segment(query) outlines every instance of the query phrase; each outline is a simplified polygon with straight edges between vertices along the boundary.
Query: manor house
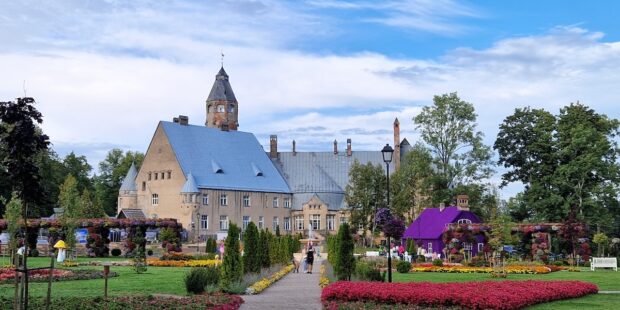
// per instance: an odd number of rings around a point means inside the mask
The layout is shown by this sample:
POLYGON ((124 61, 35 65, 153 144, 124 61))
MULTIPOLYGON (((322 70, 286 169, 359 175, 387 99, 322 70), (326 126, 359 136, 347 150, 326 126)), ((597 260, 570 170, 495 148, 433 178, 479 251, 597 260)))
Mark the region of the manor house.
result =
MULTIPOLYGON (((350 166, 356 160, 363 164, 370 163, 386 168, 378 145, 375 151, 353 151, 351 139, 347 139, 346 148, 342 152, 334 140, 333 152, 298 152, 294 140, 290 152, 279 151, 277 136, 270 136, 270 147, 267 153, 252 133, 238 131, 239 104, 234 94, 227 74, 222 66, 217 75, 206 102, 206 126, 192 125, 186 116, 174 117, 172 121, 159 121, 139 171, 133 164, 121 185, 118 200, 118 217, 175 218, 181 222, 192 238, 217 235, 219 240, 224 237, 231 221, 244 228, 252 221, 260 228, 268 228, 273 231, 278 227, 282 233, 306 232, 309 224, 318 235, 334 234, 341 223, 347 222, 349 218, 345 196, 350 166)), ((400 160, 411 147, 406 139, 400 141, 399 123, 397 118, 394 123, 394 140, 395 150, 390 168, 390 173, 399 166, 400 160)))

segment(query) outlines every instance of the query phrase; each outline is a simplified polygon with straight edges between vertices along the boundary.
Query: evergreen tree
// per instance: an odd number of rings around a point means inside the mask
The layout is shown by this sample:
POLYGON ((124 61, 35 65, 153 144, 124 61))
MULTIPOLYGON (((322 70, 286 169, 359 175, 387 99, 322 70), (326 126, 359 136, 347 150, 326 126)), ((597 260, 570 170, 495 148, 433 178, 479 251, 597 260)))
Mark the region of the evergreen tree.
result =
POLYGON ((261 266, 265 268, 269 267, 271 265, 269 251, 268 239, 267 235, 267 231, 263 230, 261 230, 259 236, 259 241, 258 245, 259 253, 259 258, 261 266))
POLYGON ((80 203, 81 207, 80 218, 100 218, 105 216, 105 213, 98 199, 93 200, 89 190, 85 188, 82 194, 80 203))
POLYGON ((355 267, 355 263, 353 253, 354 247, 354 243, 351 234, 349 226, 347 223, 342 223, 340 227, 338 233, 337 246, 337 250, 336 265, 334 266, 334 270, 336 275, 339 280, 350 280, 351 276, 355 267))
POLYGON ((247 226, 243 238, 244 245, 243 264, 245 269, 245 273, 250 273, 248 272, 256 273, 260 272, 261 263, 259 259, 259 243, 258 245, 259 234, 256 225, 251 221, 247 226))
POLYGON ((222 265, 221 285, 224 290, 228 290, 233 285, 241 281, 243 274, 243 262, 240 253, 239 235, 240 231, 238 227, 233 223, 231 223, 228 230, 228 234, 225 243, 225 252, 222 265))

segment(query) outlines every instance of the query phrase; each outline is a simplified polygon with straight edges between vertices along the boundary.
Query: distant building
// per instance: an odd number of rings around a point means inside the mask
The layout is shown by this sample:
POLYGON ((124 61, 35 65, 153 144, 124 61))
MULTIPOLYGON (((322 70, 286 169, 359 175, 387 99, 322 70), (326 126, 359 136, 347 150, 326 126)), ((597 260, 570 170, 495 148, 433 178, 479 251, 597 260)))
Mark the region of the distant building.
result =
MULTIPOLYGON (((172 122, 162 121, 158 124, 139 171, 132 165, 119 190, 118 213, 124 216, 140 216, 137 210, 142 212, 146 218, 177 218, 193 237, 211 235, 224 236, 231 221, 244 228, 251 220, 260 228, 267 228, 273 232, 278 225, 282 233, 306 233, 309 224, 320 235, 336 232, 340 224, 349 220, 344 194, 350 166, 356 160, 363 164, 370 162, 384 167, 381 151, 353 151, 351 139, 342 153, 334 140, 334 152, 297 152, 294 140, 292 152, 278 152, 277 135, 270 136, 270 148, 267 153, 252 133, 238 131, 238 118, 239 104, 232 90, 227 73, 221 67, 206 102, 206 126, 190 125, 187 116, 174 117, 172 122)), ((394 159, 397 164, 390 165, 390 174, 399 165, 398 161, 411 147, 405 138, 395 149, 394 159)), ((400 140, 399 123, 397 119, 394 124, 395 142, 400 140)))

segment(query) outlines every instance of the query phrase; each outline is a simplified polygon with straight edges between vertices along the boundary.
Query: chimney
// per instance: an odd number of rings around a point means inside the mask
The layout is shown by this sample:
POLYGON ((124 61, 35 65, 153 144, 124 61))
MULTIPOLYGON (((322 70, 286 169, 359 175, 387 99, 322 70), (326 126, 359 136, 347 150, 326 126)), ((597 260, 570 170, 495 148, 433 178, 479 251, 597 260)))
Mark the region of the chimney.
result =
POLYGON ((441 213, 445 208, 445 202, 444 204, 443 202, 439 204, 439 209, 441 213))
POLYGON ((395 163, 395 171, 399 169, 400 165, 401 158, 400 157, 400 124, 398 118, 396 118, 393 125, 394 135, 394 155, 393 160, 395 163))
POLYGON ((179 114, 178 121, 180 125, 182 125, 187 126, 188 124, 188 116, 180 115, 179 114))
POLYGON ((349 137, 347 140, 347 144, 346 153, 348 157, 352 156, 352 153, 351 140, 349 137))
POLYGON ((173 117, 173 123, 179 123, 179 118, 177 117, 173 117))
POLYGON ((292 153, 294 157, 296 154, 296 142, 294 139, 292 142, 292 153))
POLYGON ((465 211, 469 211, 468 200, 468 195, 457 195, 457 209, 460 210, 465 211))
POLYGON ((338 154, 337 142, 338 141, 334 140, 334 154, 338 154))
POLYGON ((270 152, 269 157, 273 159, 277 158, 278 157, 277 144, 277 135, 270 135, 270 152))

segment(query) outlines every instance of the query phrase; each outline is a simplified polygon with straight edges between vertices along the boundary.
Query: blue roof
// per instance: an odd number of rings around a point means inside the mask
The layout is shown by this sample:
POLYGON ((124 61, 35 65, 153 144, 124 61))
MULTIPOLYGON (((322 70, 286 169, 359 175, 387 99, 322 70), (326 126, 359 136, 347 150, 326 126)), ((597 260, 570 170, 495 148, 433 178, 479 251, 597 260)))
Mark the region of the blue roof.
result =
POLYGON ((133 161, 121 185, 120 190, 123 191, 137 191, 135 180, 137 176, 138 172, 134 164, 133 161))
POLYGON ((181 193, 198 193, 200 192, 196 184, 195 178, 193 177, 192 173, 189 173, 186 178, 186 181, 182 188, 181 193))
POLYGON ((181 125, 177 123, 162 121, 160 123, 170 143, 185 176, 191 172, 198 188, 203 188, 248 191, 289 193, 291 192, 286 182, 277 170, 254 135, 250 133, 235 131, 223 131, 219 129, 192 125, 181 125), (257 169, 263 174, 256 173, 257 169))

